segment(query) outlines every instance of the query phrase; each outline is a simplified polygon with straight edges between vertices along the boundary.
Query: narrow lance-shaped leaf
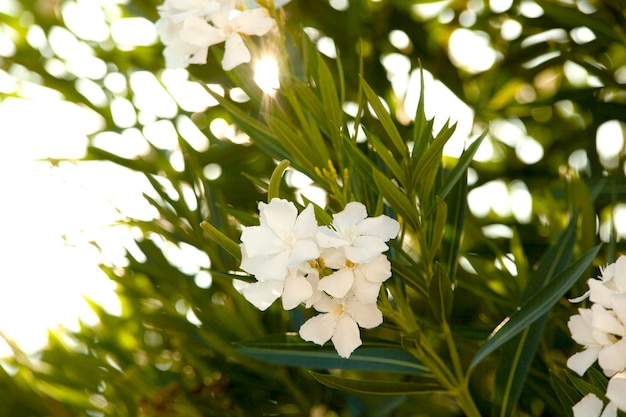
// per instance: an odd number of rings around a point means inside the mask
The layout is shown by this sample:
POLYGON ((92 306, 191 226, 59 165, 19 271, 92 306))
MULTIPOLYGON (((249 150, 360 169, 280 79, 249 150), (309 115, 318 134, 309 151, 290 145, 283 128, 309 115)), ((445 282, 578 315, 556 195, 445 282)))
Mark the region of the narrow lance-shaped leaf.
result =
MULTIPOLYGON (((503 352, 496 372, 491 413, 495 417, 501 417, 513 415, 518 400, 524 386, 528 372, 536 351, 548 316, 544 315, 503 346, 503 352)), ((576 241, 576 227, 578 216, 574 216, 567 227, 561 234, 556 244, 546 251, 540 260, 537 268, 532 275, 524 295, 524 299, 531 295, 534 290, 547 284, 560 272, 566 268, 570 260, 574 245, 576 241)))
POLYGON ((446 198, 453 188, 462 177, 466 171, 480 145, 488 132, 484 131, 462 154, 457 163, 450 173, 446 178, 443 187, 436 193, 439 197, 445 200, 446 198))
POLYGON ((305 367, 309 369, 344 369, 393 372, 416 375, 429 373, 428 369, 410 354, 401 348, 384 343, 365 342, 347 359, 340 357, 332 347, 320 347, 308 342, 303 341, 297 334, 289 333, 266 337, 261 339, 237 344, 235 351, 260 361, 268 363, 305 367))
POLYGON ((317 381, 326 386, 332 388, 352 392, 364 394, 383 395, 424 394, 441 393, 446 391, 431 378, 422 378, 422 381, 411 382, 378 380, 351 379, 309 371, 309 372, 317 381))
POLYGON ((376 94, 368 84, 361 78, 361 83, 362 89, 365 94, 367 99, 386 132, 392 144, 400 156, 404 159, 408 157, 408 149, 405 143, 397 129, 391 117, 376 94))
POLYGON ((570 384, 564 381, 557 376, 551 372, 551 384, 556 395, 563 408, 564 416, 567 417, 573 417, 572 407, 580 400, 581 396, 570 384))
POLYGON ((428 300, 431 310, 439 322, 447 322, 451 313, 452 305, 452 300, 453 294, 450 280, 447 275, 441 264, 437 263, 434 276, 432 277, 429 288, 429 298, 428 300))
POLYGON ((591 263, 597 254, 601 245, 598 245, 588 252, 566 270, 561 273, 551 282, 538 291, 534 296, 529 299, 515 312, 500 323, 486 342, 479 350, 473 358, 469 368, 471 370, 489 355, 540 317, 548 312, 551 307, 558 301, 579 278, 584 271, 591 263))

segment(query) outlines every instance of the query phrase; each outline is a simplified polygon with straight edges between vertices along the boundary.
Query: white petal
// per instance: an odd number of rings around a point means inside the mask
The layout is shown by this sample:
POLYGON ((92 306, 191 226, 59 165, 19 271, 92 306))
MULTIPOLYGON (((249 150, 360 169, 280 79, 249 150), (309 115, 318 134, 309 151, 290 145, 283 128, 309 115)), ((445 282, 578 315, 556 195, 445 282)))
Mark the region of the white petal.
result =
POLYGON ((344 306, 346 313, 352 317, 360 327, 368 329, 376 327, 383 322, 383 318, 382 314, 375 303, 367 304, 361 302, 354 298, 345 302, 344 306))
POLYGON ((361 302, 367 304, 376 303, 380 291, 381 283, 379 282, 372 282, 366 279, 364 275, 356 268, 354 268, 354 273, 355 277, 354 282, 352 287, 352 291, 355 297, 361 302))
POLYGON ((617 292, 622 293, 626 292, 626 255, 621 255, 615 263, 614 275, 613 279, 617 292))
POLYGON ((621 323, 626 324, 626 293, 621 293, 619 294, 615 294, 611 296, 611 303, 613 307, 613 310, 617 317, 621 322, 621 323))
POLYGON ((293 228, 293 232, 297 238, 301 239, 304 238, 313 238, 317 235, 318 229, 318 225, 316 220, 313 206, 309 204, 298 216, 296 220, 293 228))
POLYGON ((346 258, 355 263, 361 263, 373 261, 376 257, 387 250, 388 250, 388 246, 378 237, 366 236, 360 236, 353 240, 352 246, 347 246, 343 248, 346 258))
POLYGON ((340 269, 346 266, 346 258, 338 249, 330 247, 332 248, 327 248, 321 251, 320 256, 323 260, 326 267, 334 269, 340 269))
POLYGON ((365 206, 359 202, 350 202, 345 206, 344 210, 333 215, 333 226, 337 229, 340 234, 344 234, 351 235, 356 233, 357 224, 364 220, 367 216, 367 211, 365 206))
POLYGON ((281 294, 283 289, 283 283, 279 281, 261 281, 256 283, 253 283, 243 288, 242 292, 245 298, 252 304, 264 312, 281 294))
POLYGON ((268 227, 255 226, 251 226, 243 229, 241 237, 241 241, 245 246, 247 252, 250 257, 272 254, 287 250, 287 248, 281 246, 281 241, 277 239, 276 235, 268 227))
POLYGON ((354 281, 354 274, 351 268, 344 268, 337 271, 332 274, 321 279, 318 284, 318 289, 336 298, 343 298, 351 288, 354 281))
POLYGON ((599 347, 590 347, 585 350, 581 352, 576 353, 570 357, 567 361, 567 367, 578 374, 578 375, 583 376, 587 369, 597 360, 600 349, 599 347))
POLYGON ((276 280, 283 281, 288 273, 287 263, 288 257, 288 252, 280 252, 272 255, 253 257, 242 257, 241 269, 255 276, 258 280, 276 280))
POLYGON ((282 305, 285 310, 290 310, 296 307, 301 303, 313 296, 313 289, 311 285, 304 276, 296 273, 290 273, 284 281, 284 287, 282 297, 282 305))
POLYGON ((300 327, 299 332, 302 339, 306 341, 311 341, 317 344, 322 345, 326 342, 331 339, 335 330, 337 323, 337 318, 333 314, 328 313, 324 314, 320 314, 309 319, 300 327))
POLYGON ((622 411, 626 411, 626 373, 621 373, 616 375, 612 378, 609 381, 606 394, 607 398, 618 408, 622 411))
POLYGON ((290 268, 309 260, 316 260, 319 256, 319 248, 313 240, 307 239, 297 241, 292 249, 291 249, 288 260, 288 265, 290 268))
POLYGON ((600 417, 617 417, 617 409, 616 405, 612 402, 609 402, 602 413, 600 417))
POLYGON ((351 318, 349 316, 343 315, 338 320, 332 339, 333 344, 340 357, 348 358, 355 349, 362 344, 360 337, 360 332, 356 322, 351 318))
POLYGON ((623 339, 612 345, 608 346, 601 350, 598 356, 598 362, 607 377, 610 377, 619 372, 626 370, 626 339, 623 339))
POLYGON ((389 261, 386 256, 381 254, 371 262, 364 263, 360 264, 355 267, 359 272, 363 274, 365 278, 369 281, 379 283, 386 281, 387 279, 391 277, 391 265, 389 261))
POLYGON ((593 318, 592 327, 599 330, 616 335, 622 335, 626 332, 623 324, 619 322, 612 311, 607 310, 598 304, 594 304, 591 309, 593 313, 593 318))
POLYGON ((249 35, 255 35, 259 36, 264 35, 270 31, 274 27, 275 23, 273 19, 265 15, 265 11, 262 9, 254 9, 245 11, 236 16, 232 21, 233 27, 236 32, 243 33, 249 35))
MULTIPOLYGON (((269 227, 278 237, 282 238, 292 234, 292 231, 298 214, 297 209, 294 204, 284 199, 273 198, 268 205, 260 201, 259 205, 259 209, 261 220, 261 226, 269 227)), ((232 35, 240 39, 239 35, 232 35)))
POLYGON ((225 50, 222 62, 222 67, 226 72, 236 67, 241 64, 250 62, 251 58, 250 53, 243 40, 238 34, 234 33, 225 41, 225 50))
POLYGON ((581 399, 577 404, 572 407, 574 417, 599 417, 603 407, 603 402, 594 394, 590 393, 581 399))
POLYGON ((319 245, 323 248, 338 248, 350 244, 350 242, 342 238, 337 232, 326 226, 322 226, 318 228, 318 233, 316 237, 319 245))
POLYGON ((385 215, 381 215, 373 218, 368 218, 364 220, 357 225, 357 235, 366 235, 380 237, 383 241, 387 241, 396 237, 399 231, 400 226, 397 221, 385 215))
POLYGON ((223 42, 226 38, 223 32, 216 28, 210 25, 204 20, 196 16, 190 16, 185 19, 180 35, 183 40, 187 42, 198 46, 207 47, 223 42))
POLYGON ((590 300, 595 303, 599 304, 606 308, 610 308, 612 307, 610 299, 614 292, 605 286, 601 281, 594 279, 589 279, 588 283, 590 290, 590 300))
MULTIPOLYGON (((586 321, 582 314, 581 314, 571 316, 567 323, 571 334, 573 339, 578 343, 585 346, 593 344, 594 342, 592 335, 590 323, 586 321)), ((579 309, 580 313, 584 312, 581 310, 590 311, 587 309, 579 309)))
POLYGON ((342 308, 342 302, 320 291, 319 301, 315 302, 313 306, 317 311, 325 313, 333 312, 334 313, 342 308))

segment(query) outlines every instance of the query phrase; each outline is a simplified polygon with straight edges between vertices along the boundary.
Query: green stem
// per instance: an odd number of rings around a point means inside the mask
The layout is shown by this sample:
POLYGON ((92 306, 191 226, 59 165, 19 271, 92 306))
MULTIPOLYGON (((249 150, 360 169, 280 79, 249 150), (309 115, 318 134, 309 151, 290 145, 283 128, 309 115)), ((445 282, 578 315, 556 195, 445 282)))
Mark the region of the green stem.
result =
POLYGON ((467 417, 482 417, 469 391, 467 384, 463 384, 459 389, 456 396, 456 399, 459 406, 463 411, 467 417))

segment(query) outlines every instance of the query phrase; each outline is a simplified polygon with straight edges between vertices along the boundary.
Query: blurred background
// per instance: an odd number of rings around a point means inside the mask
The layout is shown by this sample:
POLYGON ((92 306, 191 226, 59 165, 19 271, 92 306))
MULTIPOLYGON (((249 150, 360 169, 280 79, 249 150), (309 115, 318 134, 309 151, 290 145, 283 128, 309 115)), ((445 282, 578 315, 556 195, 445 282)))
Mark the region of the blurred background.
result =
MULTIPOLYGON (((192 78, 244 105, 246 94, 231 85, 215 61, 186 70, 165 70, 155 26, 160 0, 0 0, 0 223, 0 333, 0 365, 13 382, 0 378, 6 393, 0 414, 92 415, 194 415, 203 412, 194 401, 230 390, 215 364, 225 352, 209 353, 194 345, 190 330, 215 318, 193 300, 211 299, 214 309, 231 309, 233 291, 215 283, 211 267, 216 261, 203 246, 199 222, 215 209, 207 206, 207 194, 220 201, 246 200, 251 207, 264 197, 238 173, 265 176, 274 162, 260 155, 217 102, 192 78), (152 370, 135 396, 123 393, 123 381, 107 382, 106 374, 129 365, 152 370), (39 369, 31 361, 53 362, 70 357, 82 371, 39 369), (177 411, 164 405, 174 396, 185 396, 186 405, 177 411), (103 371, 87 383, 78 377, 94 367, 103 371), (30 395, 45 399, 28 409, 23 400, 30 395), (124 407, 111 412, 112 398, 124 407), (209 363, 193 359, 205 355, 213 357, 209 363), (157 414, 161 404, 172 414, 157 414)), ((626 4, 621 0, 453 0, 431 2, 404 0, 294 0, 284 9, 291 31, 301 29, 331 63, 340 49, 348 93, 343 111, 354 116, 359 55, 363 58, 366 79, 384 99, 399 126, 410 127, 420 93, 420 64, 424 70, 426 112, 439 128, 449 119, 459 124, 444 153, 449 158, 457 157, 477 133, 489 129, 470 171, 468 252, 493 252, 493 263, 482 267, 514 276, 517 262, 510 243, 518 238, 531 261, 554 238, 555 208, 564 201, 571 208, 585 209, 590 203, 599 214, 588 228, 590 247, 597 236, 622 252, 626 238, 625 161, 626 113, 626 4), (502 254, 484 241, 504 242, 502 254)), ((287 181, 302 194, 324 205, 324 194, 307 178, 293 174, 287 181)), ((253 404, 233 406, 223 394, 211 407, 237 415, 253 404)), ((245 335, 227 335, 224 340, 240 340, 245 335)))

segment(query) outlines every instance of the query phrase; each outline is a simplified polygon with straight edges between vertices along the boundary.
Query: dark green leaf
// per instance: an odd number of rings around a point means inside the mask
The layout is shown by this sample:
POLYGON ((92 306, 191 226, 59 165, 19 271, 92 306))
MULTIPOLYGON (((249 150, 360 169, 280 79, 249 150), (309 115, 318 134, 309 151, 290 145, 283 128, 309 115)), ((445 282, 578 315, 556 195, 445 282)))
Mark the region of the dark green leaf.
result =
POLYGON ((583 256, 571 266, 560 274, 551 282, 542 288, 519 307, 517 311, 512 314, 500 323, 486 342, 479 350, 474 357, 470 365, 471 370, 489 355, 540 317, 548 312, 553 305, 558 301, 579 278, 584 271, 591 263, 599 251, 601 245, 598 245, 583 256))
POLYGON ((352 392, 366 394, 383 395, 424 394, 443 393, 445 390, 438 384, 431 379, 425 379, 420 382, 410 382, 379 380, 351 379, 309 371, 310 374, 319 382, 331 388, 352 392))
POLYGON ((396 372, 410 374, 425 374, 429 371, 411 355, 407 352, 397 347, 392 346, 386 343, 365 343, 351 354, 350 358, 346 359, 339 356, 332 346, 321 347, 304 341, 296 334, 291 333, 272 336, 258 340, 241 343, 236 346, 235 350, 240 353, 263 362, 293 366, 299 366, 311 369, 346 369, 376 371, 396 372))

